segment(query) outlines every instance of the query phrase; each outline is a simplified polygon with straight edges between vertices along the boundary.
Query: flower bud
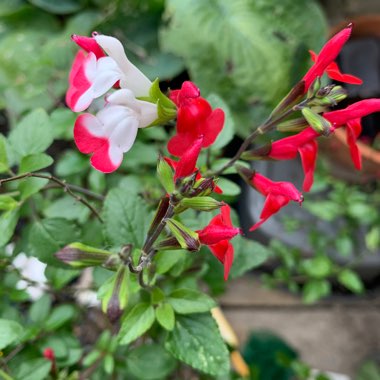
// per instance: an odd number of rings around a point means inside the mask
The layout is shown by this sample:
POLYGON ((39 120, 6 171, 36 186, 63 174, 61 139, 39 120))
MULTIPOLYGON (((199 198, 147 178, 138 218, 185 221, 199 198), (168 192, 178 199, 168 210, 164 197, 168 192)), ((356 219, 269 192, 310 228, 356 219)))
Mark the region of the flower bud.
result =
POLYGON ((317 105, 329 105, 334 106, 341 101, 347 98, 348 94, 346 90, 341 86, 334 86, 328 90, 324 95, 323 92, 319 95, 319 100, 318 98, 319 104, 317 105))
POLYGON ((175 184, 176 189, 179 194, 183 196, 187 196, 192 193, 190 192, 192 191, 196 181, 196 177, 198 174, 198 170, 190 175, 185 177, 180 177, 176 179, 175 184))
POLYGON ((209 177, 210 178, 201 178, 196 181, 192 190, 189 195, 190 196, 194 197, 199 196, 206 196, 211 194, 214 190, 216 186, 218 179, 213 178, 209 177))
POLYGON ((158 177, 162 185, 168 194, 171 194, 174 190, 174 172, 173 170, 167 161, 160 155, 158 160, 157 167, 157 171, 158 177))
POLYGON ((175 208, 175 213, 179 213, 189 208, 200 211, 211 211, 220 208, 224 203, 218 201, 211 197, 205 196, 203 197, 185 198, 181 200, 177 206, 175 208))
POLYGON ((125 265, 120 265, 116 273, 107 280, 100 288, 98 292, 98 296, 101 300, 103 313, 106 313, 111 322, 117 321, 120 317, 128 302, 128 282, 129 272, 125 265))
POLYGON ((312 109, 306 107, 301 109, 301 111, 306 120, 313 129, 317 132, 327 137, 330 133, 331 127, 331 123, 320 115, 312 110, 312 109))
POLYGON ((266 159, 266 157, 270 154, 271 148, 272 143, 270 143, 261 147, 248 151, 242 152, 244 153, 240 156, 244 160, 259 160, 266 159))
POLYGON ((235 166, 237 172, 246 183, 250 186, 251 186, 251 181, 255 173, 255 171, 247 168, 241 165, 237 164, 235 166))
POLYGON ((113 257, 116 256, 110 252, 91 247, 78 242, 76 242, 68 245, 63 248, 54 255, 61 261, 75 268, 83 268, 93 266, 99 266, 105 263, 113 257))
POLYGON ((303 81, 299 81, 281 101, 272 112, 270 116, 271 119, 285 111, 303 97, 305 89, 305 82, 303 81))
POLYGON ((305 129, 308 125, 308 124, 305 119, 301 117, 302 118, 297 118, 286 121, 281 123, 277 126, 277 130, 281 132, 299 132, 305 129))
POLYGON ((199 237, 197 233, 191 230, 178 221, 174 219, 166 219, 166 223, 169 228, 171 232, 177 240, 181 248, 191 251, 198 251, 200 247, 199 237))
POLYGON ((317 77, 309 88, 307 95, 307 98, 310 99, 314 97, 318 92, 319 91, 321 86, 321 82, 320 77, 317 77))
POLYGON ((167 238, 162 240, 157 244, 155 244, 154 248, 158 250, 177 250, 181 248, 181 247, 178 241, 174 236, 171 236, 167 238))

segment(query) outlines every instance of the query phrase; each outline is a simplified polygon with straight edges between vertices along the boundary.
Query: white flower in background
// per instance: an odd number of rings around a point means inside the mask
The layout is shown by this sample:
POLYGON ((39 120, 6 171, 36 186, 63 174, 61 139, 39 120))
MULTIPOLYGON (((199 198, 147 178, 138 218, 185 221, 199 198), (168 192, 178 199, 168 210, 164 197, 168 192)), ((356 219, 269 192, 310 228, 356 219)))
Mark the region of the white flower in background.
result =
POLYGON ((21 276, 31 281, 21 280, 17 283, 16 288, 22 290, 26 290, 32 300, 36 300, 42 296, 45 293, 47 280, 44 273, 46 265, 34 257, 29 257, 24 254, 26 253, 21 253, 13 260, 12 265, 20 271, 21 276))

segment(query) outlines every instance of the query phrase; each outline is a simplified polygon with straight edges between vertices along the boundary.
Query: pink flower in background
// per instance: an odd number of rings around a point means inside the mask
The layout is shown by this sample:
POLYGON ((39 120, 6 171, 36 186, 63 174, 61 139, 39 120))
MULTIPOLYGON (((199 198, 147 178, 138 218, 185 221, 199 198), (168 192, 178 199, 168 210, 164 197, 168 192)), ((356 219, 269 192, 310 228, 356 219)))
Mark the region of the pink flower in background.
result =
POLYGON ((312 188, 318 150, 318 145, 316 139, 319 135, 315 130, 308 126, 306 129, 295 135, 284 138, 276 141, 271 144, 271 148, 268 157, 278 160, 283 160, 294 159, 299 154, 300 156, 305 176, 303 184, 303 191, 308 192, 312 188))
POLYGON ((305 81, 305 88, 304 92, 306 93, 311 85, 317 77, 321 77, 327 69, 335 71, 335 66, 329 66, 332 64, 351 35, 352 25, 350 24, 345 28, 341 31, 335 35, 324 45, 319 54, 315 56, 316 59, 314 64, 308 71, 303 78, 303 81, 305 81))
POLYGON ((263 209, 260 215, 260 221, 253 225, 250 229, 251 232, 259 227, 268 219, 291 201, 295 201, 301 204, 303 200, 303 196, 291 182, 275 182, 257 172, 253 174, 251 181, 252 186, 259 192, 266 197, 263 209))
POLYGON ((66 95, 66 103, 73 111, 78 112, 83 111, 88 108, 93 100, 103 95, 117 83, 123 88, 131 90, 136 97, 149 96, 149 90, 152 84, 148 78, 135 66, 129 61, 119 40, 113 37, 93 33, 93 37, 72 36, 73 41, 86 51, 80 50, 75 57, 69 76, 69 88, 66 95))
POLYGON ((234 227, 231 220, 230 213, 231 211, 228 205, 221 206, 221 213, 213 218, 207 226, 201 230, 197 231, 201 243, 208 246, 213 255, 224 265, 224 279, 227 280, 233 262, 234 254, 234 249, 229 240, 241 233, 240 228, 234 227))
POLYGON ((151 124, 158 117, 156 104, 136 99, 131 91, 126 89, 121 89, 108 96, 106 106, 95 115, 87 113, 80 115, 77 119, 74 128, 74 140, 80 152, 87 154, 92 154, 90 162, 94 168, 102 172, 107 173, 112 172, 120 166, 123 158, 123 153, 127 152, 132 146, 134 142, 139 128, 143 128, 151 124))
POLYGON ((169 140, 167 148, 172 155, 180 157, 186 149, 190 146, 202 135, 203 139, 202 147, 207 147, 214 143, 217 137, 223 128, 224 122, 224 114, 223 110, 218 108, 213 111, 210 104, 205 99, 200 96, 200 90, 191 82, 187 81, 182 84, 181 90, 172 91, 170 95, 171 100, 176 104, 178 108, 176 134, 169 140))

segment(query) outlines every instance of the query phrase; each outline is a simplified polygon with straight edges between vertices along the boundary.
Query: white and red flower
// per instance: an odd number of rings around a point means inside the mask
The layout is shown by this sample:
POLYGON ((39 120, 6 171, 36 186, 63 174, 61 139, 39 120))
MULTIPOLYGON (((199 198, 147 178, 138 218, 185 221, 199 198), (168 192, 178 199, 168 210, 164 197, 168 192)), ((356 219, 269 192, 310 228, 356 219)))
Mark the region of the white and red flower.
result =
POLYGON ((112 172, 118 168, 122 161, 124 153, 130 150, 135 140, 138 129, 146 127, 158 118, 156 104, 136 99, 132 91, 125 89, 121 89, 116 91, 107 97, 107 105, 95 115, 88 113, 82 114, 77 119, 74 128, 74 140, 80 152, 87 154, 92 154, 91 159, 91 163, 94 168, 102 172, 107 173, 112 172))
POLYGON ((69 77, 69 88, 66 95, 66 103, 74 112, 81 112, 88 108, 93 100, 103 95, 115 85, 131 90, 136 97, 148 96, 152 83, 139 69, 128 60, 122 45, 119 40, 113 37, 93 33, 93 37, 88 37, 73 35, 71 39, 84 49, 79 51, 76 56, 71 69, 69 77))

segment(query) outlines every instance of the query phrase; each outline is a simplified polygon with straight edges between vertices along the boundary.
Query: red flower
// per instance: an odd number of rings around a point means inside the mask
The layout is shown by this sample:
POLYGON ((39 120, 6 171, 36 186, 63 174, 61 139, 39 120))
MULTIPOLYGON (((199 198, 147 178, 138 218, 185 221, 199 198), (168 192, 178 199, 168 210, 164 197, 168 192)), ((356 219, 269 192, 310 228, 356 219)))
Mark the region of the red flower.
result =
POLYGON ((313 179, 318 149, 318 145, 315 139, 320 135, 314 130, 310 126, 299 133, 276 141, 271 144, 271 149, 268 155, 271 159, 281 160, 294 159, 299 152, 305 176, 303 184, 303 191, 310 191, 313 183, 313 179))
POLYGON ((333 63, 334 61, 349 38, 352 30, 352 26, 351 24, 331 38, 323 47, 318 55, 314 64, 305 75, 302 80, 305 81, 305 88, 304 92, 306 93, 311 85, 317 77, 321 77, 326 70, 330 70, 330 73, 335 72, 335 76, 337 74, 335 68, 333 63), (332 66, 329 65, 333 64, 332 66))
POLYGON ((360 152, 356 144, 356 142, 361 132, 361 118, 375 112, 380 112, 380 99, 372 98, 374 99, 368 99, 357 102, 343 109, 329 112, 323 114, 323 117, 327 119, 332 125, 332 131, 336 128, 343 126, 346 126, 347 143, 350 149, 351 157, 356 168, 360 170, 361 168, 361 157, 360 152))
MULTIPOLYGON (((345 83, 352 84, 360 85, 364 82, 361 79, 353 75, 340 73, 341 72, 336 62, 332 62, 327 66, 326 71, 326 75, 327 73, 328 77, 334 80, 345 83)), ((318 55, 314 52, 311 50, 309 50, 310 55, 311 53, 311 58, 313 62, 317 62, 318 60, 318 55)))
POLYGON ((260 221, 253 225, 250 229, 251 232, 256 229, 264 223, 269 218, 292 200, 301 204, 303 200, 303 196, 295 187, 291 182, 276 182, 269 179, 258 173, 254 173, 251 182, 252 185, 255 189, 266 197, 263 209, 260 216, 260 221))
POLYGON ((224 265, 224 279, 227 280, 233 262, 234 254, 234 249, 232 245, 229 241, 235 236, 241 233, 240 229, 233 226, 231 221, 230 212, 230 208, 227 204, 221 207, 221 213, 213 218, 210 222, 208 226, 197 232, 201 243, 208 246, 213 255, 224 265))
POLYGON ((199 89, 191 82, 185 81, 180 90, 172 91, 170 95, 171 100, 178 106, 177 121, 177 134, 170 139, 168 143, 168 150, 172 155, 180 157, 187 148, 192 145, 197 138, 203 135, 203 140, 202 147, 207 147, 213 144, 223 127, 224 121, 224 111, 218 108, 212 111, 211 105, 203 98, 200 95, 199 89))

